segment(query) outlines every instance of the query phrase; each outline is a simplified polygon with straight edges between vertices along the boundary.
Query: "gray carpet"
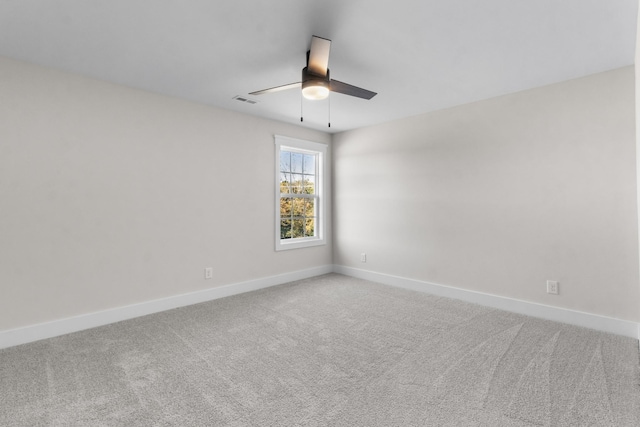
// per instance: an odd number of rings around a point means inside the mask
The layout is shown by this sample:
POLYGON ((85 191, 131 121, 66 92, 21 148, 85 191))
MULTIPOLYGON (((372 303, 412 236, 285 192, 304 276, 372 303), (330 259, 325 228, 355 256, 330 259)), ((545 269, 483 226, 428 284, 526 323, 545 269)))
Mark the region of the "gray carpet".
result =
POLYGON ((332 274, 157 314, 0 351, 0 426, 13 426, 481 426, 640 426, 640 379, 637 340, 541 320, 332 274))

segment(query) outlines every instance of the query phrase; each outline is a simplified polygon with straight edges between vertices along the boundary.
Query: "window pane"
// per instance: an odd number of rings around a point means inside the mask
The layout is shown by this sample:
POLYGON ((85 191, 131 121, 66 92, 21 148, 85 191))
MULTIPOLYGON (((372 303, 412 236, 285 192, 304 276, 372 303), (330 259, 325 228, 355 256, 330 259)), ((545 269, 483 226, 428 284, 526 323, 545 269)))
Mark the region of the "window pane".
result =
POLYGON ((314 217, 315 215, 315 200, 313 199, 305 199, 305 216, 308 217, 314 217))
POLYGON ((281 220, 280 231, 282 232, 280 233, 281 239, 288 239, 292 237, 291 234, 291 220, 281 220))
POLYGON ((313 175, 303 175, 303 186, 304 184, 303 190, 304 194, 316 194, 315 183, 315 176, 313 175))
POLYGON ((292 224, 291 233, 291 237, 293 238, 297 238, 304 237, 304 229, 305 221, 302 219, 294 219, 292 224))
POLYGON ((297 174, 292 174, 291 177, 291 191, 292 193, 301 194, 303 193, 303 175, 297 174))
POLYGON ((280 154, 280 171, 286 172, 290 172, 291 171, 290 162, 291 164, 290 157, 291 153, 286 151, 281 151, 280 154))
POLYGON ((304 155, 303 166, 303 173, 306 174, 315 174, 315 172, 316 156, 312 155, 304 155))
POLYGON ((291 172, 296 173, 302 173, 303 154, 299 153, 291 153, 291 172))
POLYGON ((290 218, 292 214, 292 199, 290 198, 284 198, 284 197, 280 199, 280 215, 282 219, 290 218))
POLYGON ((304 216, 305 208, 305 199, 299 198, 294 198, 292 199, 293 203, 293 216, 300 217, 304 216))
POLYGON ((315 219, 306 219, 305 228, 305 236, 309 236, 310 237, 315 236, 315 219))
POLYGON ((281 172, 280 175, 280 193, 289 193, 291 192, 290 183, 290 174, 281 172))

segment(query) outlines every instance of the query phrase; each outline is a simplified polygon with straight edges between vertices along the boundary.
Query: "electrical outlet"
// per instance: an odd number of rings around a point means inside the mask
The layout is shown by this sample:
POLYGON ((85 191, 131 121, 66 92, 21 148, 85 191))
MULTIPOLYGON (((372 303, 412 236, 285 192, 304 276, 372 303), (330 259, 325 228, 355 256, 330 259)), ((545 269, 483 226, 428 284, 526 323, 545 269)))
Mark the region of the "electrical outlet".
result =
POLYGON ((559 282, 555 281, 547 280, 546 285, 547 283, 547 293, 551 294, 555 294, 555 295, 559 294, 559 282))
POLYGON ((205 279, 211 279, 213 276, 213 268, 209 267, 208 267, 206 268, 205 269, 205 279))
POLYGON ((366 263, 366 253, 361 253, 361 261, 362 263, 366 263))

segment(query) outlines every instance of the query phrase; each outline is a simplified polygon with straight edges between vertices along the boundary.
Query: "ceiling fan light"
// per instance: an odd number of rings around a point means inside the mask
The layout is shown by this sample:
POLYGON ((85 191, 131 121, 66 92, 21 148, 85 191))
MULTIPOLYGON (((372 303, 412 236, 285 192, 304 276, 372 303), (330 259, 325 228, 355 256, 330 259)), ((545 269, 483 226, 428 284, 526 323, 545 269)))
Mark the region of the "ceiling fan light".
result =
POLYGON ((319 100, 326 99, 329 95, 329 89, 324 81, 310 81, 303 83, 302 93, 305 98, 311 100, 319 100))

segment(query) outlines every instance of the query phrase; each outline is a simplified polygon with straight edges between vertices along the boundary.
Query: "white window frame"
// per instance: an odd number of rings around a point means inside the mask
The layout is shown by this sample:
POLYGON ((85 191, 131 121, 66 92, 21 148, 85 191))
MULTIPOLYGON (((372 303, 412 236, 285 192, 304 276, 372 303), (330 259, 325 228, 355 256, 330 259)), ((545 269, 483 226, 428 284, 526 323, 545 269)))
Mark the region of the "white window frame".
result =
POLYGON ((325 227, 327 221, 325 195, 325 183, 327 179, 327 145, 320 143, 302 140, 279 135, 275 135, 275 251, 288 250, 322 245, 326 244, 325 227), (280 192, 280 154, 282 150, 297 152, 305 154, 314 154, 318 155, 316 189, 317 198, 315 206, 316 212, 316 218, 314 226, 315 236, 287 239, 281 239, 280 192))

